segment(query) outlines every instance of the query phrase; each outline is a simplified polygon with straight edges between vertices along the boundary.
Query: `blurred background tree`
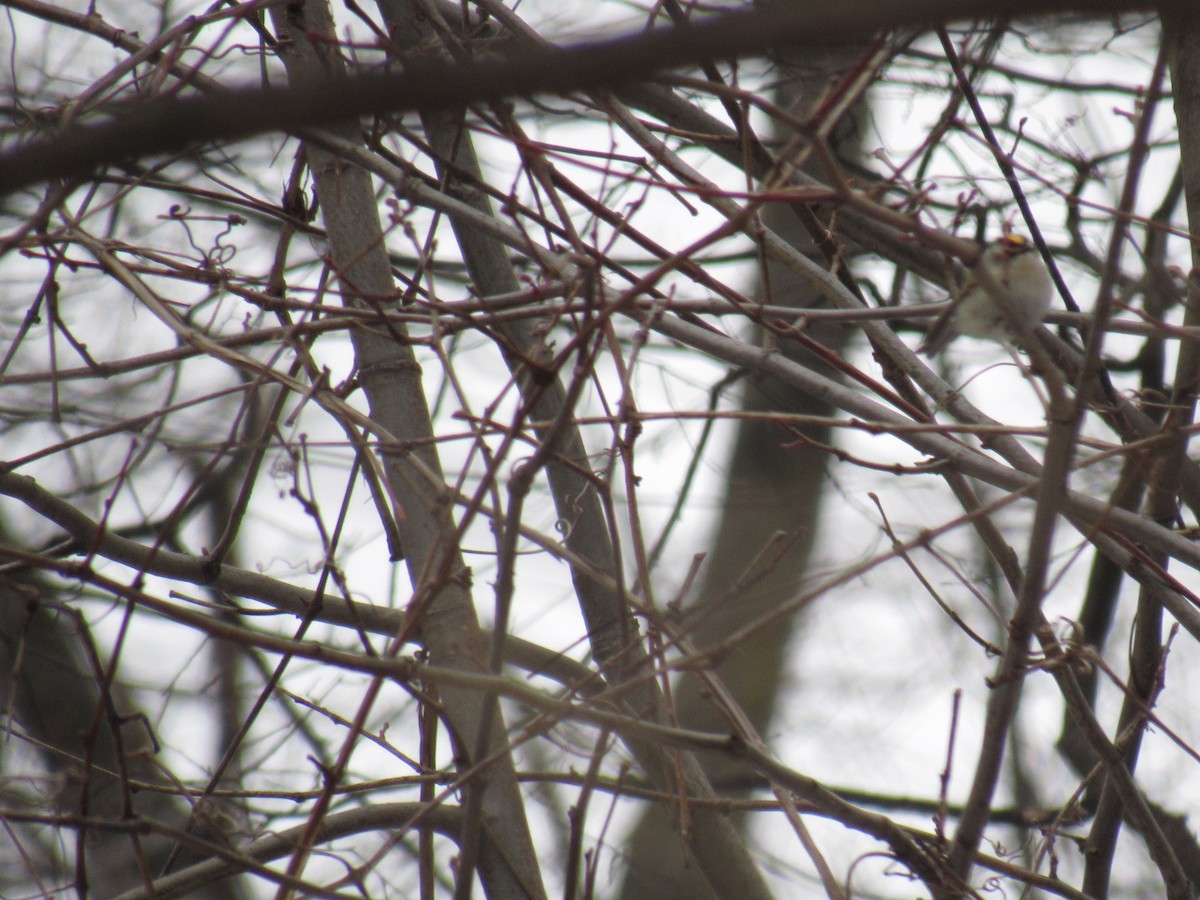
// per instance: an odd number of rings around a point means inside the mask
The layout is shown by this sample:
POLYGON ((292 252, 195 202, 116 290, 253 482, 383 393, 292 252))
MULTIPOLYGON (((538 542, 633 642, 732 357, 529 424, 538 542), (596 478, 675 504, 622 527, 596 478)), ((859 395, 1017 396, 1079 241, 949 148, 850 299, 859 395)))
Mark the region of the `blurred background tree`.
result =
POLYGON ((1199 665, 1195 529, 1200 475, 1189 453, 1198 372, 1192 246, 1198 29, 1185 11, 1051 19, 1055 6, 1011 5, 1017 20, 964 22, 978 8, 945 4, 940 23, 908 5, 588 6, 399 0, 76 10, 21 0, 7 3, 5 122, 0 137, 0 558, 4 896, 348 896, 631 897, 972 896, 995 886, 1066 896, 1193 896, 1200 858, 1187 814, 1200 798, 1196 718, 1185 687, 1199 665), (1050 326, 1009 346, 963 338, 931 364, 910 351, 986 240, 1010 230, 1028 234, 1057 277, 1050 326))

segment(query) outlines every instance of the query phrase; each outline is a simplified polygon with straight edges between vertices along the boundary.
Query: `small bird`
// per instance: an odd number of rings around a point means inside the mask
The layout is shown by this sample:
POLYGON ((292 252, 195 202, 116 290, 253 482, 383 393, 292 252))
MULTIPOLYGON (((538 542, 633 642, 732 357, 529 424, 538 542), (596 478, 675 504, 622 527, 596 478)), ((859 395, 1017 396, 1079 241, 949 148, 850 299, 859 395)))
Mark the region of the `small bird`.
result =
MULTIPOLYGON (((1031 328, 1041 323, 1049 310, 1053 289, 1050 274, 1033 244, 1023 236, 1007 234, 987 245, 976 266, 984 266, 1005 292, 1012 309, 1021 315, 1031 328)), ((958 336, 965 335, 1004 342, 1011 340, 1013 335, 1004 311, 971 272, 956 297, 930 328, 918 350, 930 356, 940 353, 958 336)))

